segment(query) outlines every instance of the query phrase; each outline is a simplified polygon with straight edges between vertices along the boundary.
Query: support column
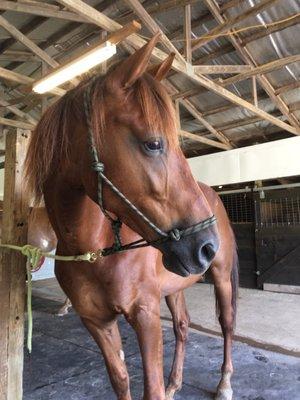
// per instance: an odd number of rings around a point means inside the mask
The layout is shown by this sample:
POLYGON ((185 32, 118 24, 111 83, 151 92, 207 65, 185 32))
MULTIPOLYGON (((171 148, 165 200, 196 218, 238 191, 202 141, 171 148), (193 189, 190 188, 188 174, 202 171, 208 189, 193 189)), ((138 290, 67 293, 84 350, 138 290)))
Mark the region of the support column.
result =
MULTIPOLYGON (((0 378, 0 400, 22 400, 23 351, 24 331, 24 319, 26 276, 25 270, 26 258, 17 252, 0 250, 0 257, 0 378)), ((26 244, 27 234, 28 202, 24 193, 23 164, 26 152, 29 131, 18 129, 7 133, 6 142, 6 148, 2 228, 2 243, 22 245, 26 244)))

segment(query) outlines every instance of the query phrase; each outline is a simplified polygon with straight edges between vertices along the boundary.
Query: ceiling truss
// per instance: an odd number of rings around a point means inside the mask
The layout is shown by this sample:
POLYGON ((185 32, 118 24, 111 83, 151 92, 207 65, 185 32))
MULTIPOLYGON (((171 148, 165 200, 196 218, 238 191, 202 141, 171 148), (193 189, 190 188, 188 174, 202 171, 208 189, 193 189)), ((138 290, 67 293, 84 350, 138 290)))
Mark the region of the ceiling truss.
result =
MULTIPOLYGON (((209 116, 238 106, 249 111, 254 116, 247 118, 252 121, 267 121, 282 130, 296 135, 300 134, 299 122, 294 113, 300 109, 299 102, 288 106, 283 99, 283 94, 300 86, 298 82, 288 82, 277 89, 273 87, 265 74, 281 68, 291 63, 300 62, 300 55, 291 56, 259 66, 246 45, 264 36, 287 28, 300 22, 300 15, 288 21, 242 37, 234 30, 239 23, 258 14, 272 5, 276 4, 277 0, 263 0, 258 4, 233 18, 228 16, 228 10, 237 5, 240 1, 234 0, 228 1, 220 7, 216 0, 203 0, 209 10, 193 21, 191 9, 195 1, 189 0, 168 0, 159 4, 147 0, 143 5, 137 0, 102 1, 94 9, 82 0, 58 0, 56 4, 21 2, 0 1, 0 26, 8 32, 11 37, 0 44, 0 61, 12 61, 6 68, 0 68, 0 76, 14 96, 0 100, 2 115, 10 114, 10 118, 1 117, 0 124, 28 129, 36 124, 37 120, 29 111, 41 105, 41 96, 29 95, 29 89, 36 78, 20 74, 13 70, 23 63, 29 61, 37 65, 37 69, 46 64, 52 69, 61 65, 57 58, 50 56, 47 50, 53 43, 73 31, 82 31, 90 26, 86 32, 88 36, 103 31, 110 32, 113 38, 114 32, 126 29, 121 25, 138 18, 151 34, 161 32, 160 41, 166 51, 156 48, 153 53, 154 60, 164 60, 170 51, 175 52, 175 60, 173 66, 173 73, 181 73, 194 83, 195 88, 180 92, 169 79, 167 83, 179 110, 179 103, 199 125, 198 135, 181 129, 181 135, 185 138, 224 150, 236 147, 223 131, 229 130, 228 123, 221 126, 215 126, 207 120, 209 116), (42 25, 49 17, 69 21, 68 25, 43 43, 37 44, 29 38, 30 33, 42 25), (158 14, 176 8, 181 7, 183 11, 183 27, 167 36, 153 18, 158 14), (226 103, 204 111, 199 110, 191 98, 208 90, 225 99, 226 103), (233 33, 227 37, 227 44, 221 46, 214 52, 196 59, 193 56, 193 51, 202 47, 224 32, 229 30, 233 33), (241 65, 202 65, 205 63, 235 50, 245 62, 241 65), (35 16, 30 22, 18 29, 9 22, 2 14, 6 11, 35 16), (226 87, 249 78, 252 80, 252 93, 242 98, 231 92, 226 87), (111 7, 111 3, 121 3, 128 5, 128 11, 116 20, 107 17, 103 12, 111 7), (192 30, 205 21, 216 21, 217 25, 209 32, 198 38, 192 38, 192 30), (279 112, 268 113, 260 107, 260 100, 270 99, 279 112), (181 50, 171 41, 179 37, 185 39, 181 50), (10 48, 17 42, 23 43, 24 51, 15 51, 10 48), (207 76, 216 74, 230 74, 224 79, 211 79, 207 76)), ((133 31, 120 37, 127 49, 139 48, 146 43, 145 39, 133 31)), ((58 88, 52 91, 52 96, 62 96, 66 91, 58 88)), ((79 82, 74 79, 73 84, 79 82)))

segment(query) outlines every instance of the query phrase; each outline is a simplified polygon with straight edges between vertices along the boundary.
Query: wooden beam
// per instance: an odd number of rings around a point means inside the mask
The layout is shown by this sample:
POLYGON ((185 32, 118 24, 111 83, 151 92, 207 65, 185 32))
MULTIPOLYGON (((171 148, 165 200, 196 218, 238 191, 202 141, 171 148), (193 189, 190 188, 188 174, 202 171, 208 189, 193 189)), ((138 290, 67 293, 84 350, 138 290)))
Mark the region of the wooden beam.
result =
MULTIPOLYGON (((151 5, 151 4, 148 6, 144 4, 143 5, 147 12, 151 15, 155 15, 161 13, 178 8, 181 8, 189 4, 193 4, 200 0, 165 0, 164 2, 157 4, 154 2, 156 4, 151 5)), ((117 21, 122 24, 130 21, 134 14, 132 10, 130 10, 126 12, 119 18, 117 18, 117 21)))
POLYGON ((300 80, 293 80, 292 82, 284 84, 280 86, 275 89, 275 95, 277 95, 293 90, 300 88, 300 80))
POLYGON ((192 41, 192 49, 193 51, 215 39, 217 35, 218 35, 225 31, 228 31, 239 23, 250 17, 254 16, 260 13, 268 7, 269 7, 279 0, 263 0, 255 6, 250 8, 242 13, 234 17, 229 19, 211 30, 204 35, 192 41))
MULTIPOLYGON (((238 107, 236 105, 228 102, 220 104, 219 105, 215 107, 209 108, 202 112, 203 117, 227 111, 236 107, 238 107)), ((269 98, 265 91, 261 90, 257 92, 258 99, 257 97, 258 102, 269 98)), ((251 101, 253 101, 253 91, 249 94, 243 95, 244 100, 251 101)))
POLYGON ((184 36, 185 40, 184 51, 185 58, 187 62, 191 64, 192 62, 191 40, 191 6, 190 4, 185 6, 184 11, 184 36))
POLYGON ((222 13, 231 8, 237 6, 242 5, 240 4, 247 1, 245 0, 230 0, 226 2, 220 6, 220 9, 222 13))
POLYGON ((261 31, 253 32, 242 38, 242 46, 244 46, 251 42, 256 41, 259 39, 269 35, 273 33, 281 31, 289 27, 291 27, 300 23, 300 15, 299 15, 293 19, 289 20, 286 21, 277 25, 276 25, 265 27, 261 31))
MULTIPOLYGON (((220 130, 225 131, 229 130, 248 125, 251 125, 255 123, 263 120, 261 117, 257 116, 250 116, 252 117, 248 117, 240 119, 236 119, 226 123, 220 123, 215 125, 216 130, 217 129, 222 129, 220 130)), ((280 115, 280 111, 276 110, 271 114, 275 117, 280 115)), ((197 132, 201 133, 200 132, 204 134, 209 133, 209 131, 200 130, 197 132)))
POLYGON ((275 125, 296 135, 300 135, 300 128, 297 128, 290 125, 273 116, 261 109, 248 102, 212 81, 206 78, 201 75, 194 74, 190 74, 190 78, 197 83, 198 83, 217 94, 225 98, 238 105, 247 109, 263 119, 270 122, 275 125))
MULTIPOLYGON (((234 147, 233 146, 227 137, 221 132, 217 130, 205 119, 203 117, 202 113, 198 110, 196 108, 190 101, 186 100, 177 100, 176 99, 175 104, 181 104, 183 105, 185 109, 189 111, 191 115, 193 115, 195 119, 208 129, 208 131, 218 138, 221 142, 227 146, 227 149, 231 149, 234 147)), ((178 91, 177 87, 168 80, 164 80, 166 85, 170 91, 170 92, 175 93, 178 91)), ((178 114, 179 116, 179 112, 178 110, 178 114)))
POLYGON ((147 12, 150 14, 155 14, 164 12, 181 7, 184 7, 188 5, 196 4, 199 0, 164 0, 166 1, 159 3, 161 4, 156 4, 147 8, 147 12))
POLYGON ((252 78, 252 83, 253 99, 253 104, 257 107, 258 107, 258 103, 257 88, 256 78, 254 75, 252 78))
MULTIPOLYGON (((0 375, 0 399, 7 400, 22 399, 24 324, 25 293, 26 283, 26 259, 21 253, 1 250, 0 259, 0 316, 0 358, 1 362, 0 375)), ((20 130, 9 133, 6 138, 4 193, 1 242, 16 245, 24 245, 27 241, 27 219, 29 207, 29 203, 23 192, 24 186, 23 175, 23 164, 27 146, 28 136, 26 132, 20 130)))
MULTIPOLYGON (((258 81, 260 85, 268 94, 270 98, 276 106, 286 117, 290 124, 298 130, 299 128, 299 122, 297 118, 290 112, 287 106, 281 97, 276 95, 273 87, 267 78, 262 75, 258 75, 258 81)), ((239 35, 235 34, 235 36, 229 36, 228 39, 232 44, 235 48, 246 64, 252 65, 254 67, 258 67, 257 63, 248 49, 240 44, 240 39, 239 35)), ((204 0, 205 4, 211 12, 215 19, 221 24, 226 23, 226 17, 222 16, 220 12, 220 9, 216 0, 204 0)))
POLYGON ((5 17, 0 16, 0 26, 10 33, 14 38, 20 42, 26 47, 39 57, 42 61, 44 61, 49 65, 54 68, 56 68, 59 64, 51 57, 44 51, 37 46, 33 41, 28 38, 20 31, 16 28, 4 18, 5 17))
MULTIPOLYGON (((23 75, 13 71, 8 70, 4 68, 0 67, 0 78, 2 78, 16 83, 25 84, 23 85, 31 86, 35 81, 33 78, 23 75)), ((51 90, 51 93, 55 95, 60 96, 64 95, 67 92, 64 90, 59 88, 55 88, 51 90)))
POLYGON ((180 134, 181 136, 190 140, 196 141, 201 143, 204 144, 218 148, 222 149, 223 150, 228 150, 228 147, 223 143, 215 141, 199 135, 182 130, 181 129, 180 134))
POLYGON ((281 58, 277 60, 269 62, 253 68, 247 71, 226 79, 222 80, 221 81, 222 86, 226 86, 249 78, 253 76, 254 76, 271 72, 279 69, 282 68, 287 65, 298 62, 300 61, 300 56, 299 54, 297 55, 290 56, 282 58, 281 58))
POLYGON ((29 113, 25 113, 16 107, 12 105, 11 105, 5 100, 0 98, 0 105, 6 107, 6 109, 10 111, 19 117, 26 119, 28 122, 34 125, 37 124, 38 121, 32 117, 31 117, 29 113))
POLYGON ((140 0, 124 0, 125 2, 134 12, 141 20, 150 31, 153 34, 160 32, 161 36, 160 40, 165 46, 169 51, 174 52, 179 60, 184 62, 184 60, 182 56, 175 46, 173 44, 167 37, 155 21, 145 9, 139 1, 140 0))
POLYGON ((45 6, 44 4, 40 2, 36 4, 22 4, 21 2, 5 1, 0 1, 0 9, 2 10, 19 12, 20 13, 24 13, 50 18, 55 18, 82 23, 89 23, 85 18, 81 17, 74 13, 66 11, 62 11, 45 6))
POLYGON ((0 55, 0 61, 8 61, 33 62, 40 62, 40 59, 32 54, 31 52, 21 51, 11 50, 7 50, 1 54, 0 55))
POLYGON ((34 125, 30 124, 31 123, 21 121, 13 120, 1 117, 0 118, 0 124, 7 126, 9 126, 17 128, 26 129, 30 130, 34 129, 34 125))
POLYGON ((0 78, 2 78, 13 82, 22 84, 29 85, 34 81, 33 79, 29 77, 18 73, 13 71, 8 70, 2 67, 0 67, 0 78))
MULTIPOLYGON (((197 75, 186 66, 186 63, 183 63, 175 58, 172 66, 177 72, 181 72, 197 84, 206 88, 234 103, 247 109, 255 114, 287 131, 297 135, 300 134, 300 128, 292 126, 279 120, 278 118, 273 117, 269 114, 237 96, 216 83, 201 75, 197 75)), ((101 13, 97 11, 92 7, 80 0, 57 0, 62 4, 77 12, 81 15, 83 15, 92 22, 100 26, 107 31, 114 31, 120 28, 120 24, 101 13)), ((128 43, 137 48, 139 48, 147 42, 138 35, 134 34, 127 38, 128 43)), ((161 61, 162 61, 167 57, 166 53, 157 48, 155 48, 152 53, 153 57, 161 61)))
MULTIPOLYGON (((31 18, 30 22, 21 27, 20 30, 24 35, 28 35, 29 34, 33 31, 41 26, 47 19, 47 18, 40 17, 36 17, 32 19, 31 18)), ((17 41, 14 37, 10 37, 12 38, 7 39, 0 44, 0 52, 2 53, 16 43, 17 41)))
POLYGON ((233 147, 229 140, 224 134, 213 127, 202 115, 190 101, 186 100, 180 100, 180 102, 194 117, 198 121, 204 126, 205 126, 207 130, 220 140, 226 147, 227 150, 233 148, 233 147))
POLYGON ((195 65, 201 65, 206 64, 211 61, 214 60, 223 55, 231 53, 237 51, 231 43, 228 43, 223 46, 219 47, 214 47, 211 51, 210 53, 204 55, 199 57, 193 61, 194 66, 195 65))
POLYGON ((195 65, 194 68, 195 73, 202 74, 227 74, 244 73, 248 72, 252 70, 252 67, 249 65, 195 65))

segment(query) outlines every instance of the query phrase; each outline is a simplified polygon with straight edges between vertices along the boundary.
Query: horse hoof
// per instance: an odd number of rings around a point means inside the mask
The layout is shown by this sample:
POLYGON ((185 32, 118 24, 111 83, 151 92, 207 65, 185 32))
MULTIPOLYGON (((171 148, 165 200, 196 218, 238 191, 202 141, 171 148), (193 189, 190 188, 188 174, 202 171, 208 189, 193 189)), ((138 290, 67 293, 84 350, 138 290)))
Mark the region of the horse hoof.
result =
POLYGON ((166 394, 165 400, 174 400, 175 390, 172 390, 168 391, 167 389, 166 394))
POLYGON ((68 314, 69 313, 69 309, 65 307, 61 307, 63 308, 60 308, 56 314, 57 316, 61 317, 68 314))
POLYGON ((226 388, 222 389, 219 389, 215 397, 215 400, 232 400, 233 398, 233 392, 231 388, 226 388))
POLYGON ((167 388, 166 393, 166 395, 165 400, 174 400, 174 397, 177 390, 181 390, 179 389, 177 389, 173 387, 169 387, 171 388, 167 388))

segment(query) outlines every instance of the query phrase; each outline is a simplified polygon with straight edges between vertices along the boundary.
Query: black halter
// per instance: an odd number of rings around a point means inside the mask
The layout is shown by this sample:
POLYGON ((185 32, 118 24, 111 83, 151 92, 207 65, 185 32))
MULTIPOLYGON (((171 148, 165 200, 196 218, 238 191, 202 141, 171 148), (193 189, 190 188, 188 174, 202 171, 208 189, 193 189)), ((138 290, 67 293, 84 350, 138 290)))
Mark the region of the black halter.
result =
POLYGON ((200 231, 213 225, 216 223, 216 218, 214 215, 196 224, 184 229, 179 229, 175 228, 168 232, 164 232, 133 204, 107 177, 104 173, 104 165, 99 159, 98 152, 95 143, 91 122, 91 90, 94 79, 92 79, 84 93, 84 107, 88 130, 88 137, 89 145, 92 156, 92 168, 97 173, 98 181, 98 185, 97 202, 106 218, 110 221, 114 235, 114 244, 110 247, 106 248, 102 250, 102 256, 105 256, 124 251, 161 243, 171 240, 178 241, 182 238, 200 231), (120 232, 122 222, 118 219, 113 219, 106 210, 103 203, 103 182, 105 182, 115 194, 125 202, 129 208, 133 211, 149 226, 162 238, 149 242, 143 239, 142 239, 123 245, 121 241, 120 232))

